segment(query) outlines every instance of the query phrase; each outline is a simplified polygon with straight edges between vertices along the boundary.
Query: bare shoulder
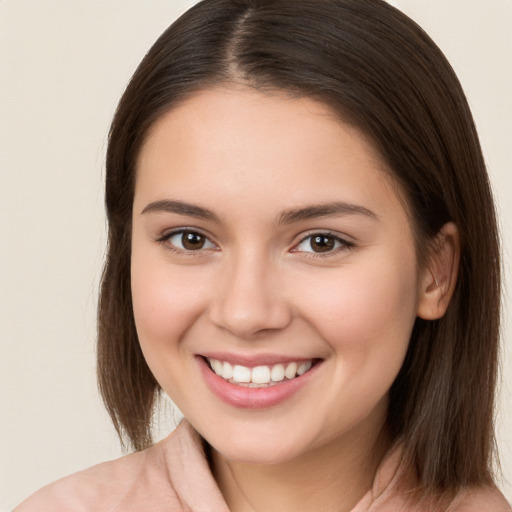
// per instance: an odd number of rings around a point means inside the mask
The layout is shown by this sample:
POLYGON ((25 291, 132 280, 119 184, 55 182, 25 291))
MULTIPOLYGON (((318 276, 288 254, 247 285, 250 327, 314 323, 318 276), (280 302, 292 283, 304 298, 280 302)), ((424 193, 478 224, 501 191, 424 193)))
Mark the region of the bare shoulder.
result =
POLYGON ((64 512, 69 511, 78 512, 94 510, 100 512, 111 510, 129 491, 143 469, 147 451, 134 453, 111 461, 102 463, 59 480, 39 490, 18 506, 14 512, 54 512, 58 510, 64 512))
POLYGON ((487 486, 489 487, 470 488, 465 490, 458 494, 448 509, 448 512, 512 512, 512 508, 500 491, 496 487, 487 486))

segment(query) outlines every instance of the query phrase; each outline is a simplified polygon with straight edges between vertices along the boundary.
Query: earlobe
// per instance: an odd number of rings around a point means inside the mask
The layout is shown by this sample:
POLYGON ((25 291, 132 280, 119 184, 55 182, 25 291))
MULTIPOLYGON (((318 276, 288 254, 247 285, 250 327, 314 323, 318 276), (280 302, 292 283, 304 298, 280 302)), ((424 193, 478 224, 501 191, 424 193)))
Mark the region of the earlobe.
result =
POLYGON ((433 242, 427 266, 423 271, 420 287, 420 293, 418 304, 417 316, 426 320, 435 320, 441 318, 445 313, 456 286, 460 255, 460 245, 458 229, 452 221, 443 226, 433 242))

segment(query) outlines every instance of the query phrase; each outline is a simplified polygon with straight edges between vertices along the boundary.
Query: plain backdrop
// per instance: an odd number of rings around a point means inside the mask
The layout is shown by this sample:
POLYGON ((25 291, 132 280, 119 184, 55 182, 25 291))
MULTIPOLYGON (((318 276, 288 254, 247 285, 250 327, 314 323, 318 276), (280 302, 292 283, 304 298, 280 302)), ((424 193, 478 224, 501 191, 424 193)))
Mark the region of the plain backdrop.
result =
MULTIPOLYGON (((195 2, 191 0, 60 0, 0 0, 0 510, 9 510, 37 488, 67 474, 121 454, 119 445, 98 395, 95 379, 95 315, 97 290, 105 244, 105 223, 103 211, 104 154, 109 123, 119 98, 134 69, 155 39, 178 15, 195 2)), ((511 392, 512 377, 511 330, 512 173, 511 169, 512 119, 512 0, 400 0, 393 2, 423 26, 448 56, 466 90, 479 130, 497 200, 504 243, 506 286, 505 292, 501 394, 498 415, 498 436, 504 476, 501 486, 508 499, 512 501, 512 429, 511 392)), ((172 428, 172 418, 162 422, 160 436, 172 428)))

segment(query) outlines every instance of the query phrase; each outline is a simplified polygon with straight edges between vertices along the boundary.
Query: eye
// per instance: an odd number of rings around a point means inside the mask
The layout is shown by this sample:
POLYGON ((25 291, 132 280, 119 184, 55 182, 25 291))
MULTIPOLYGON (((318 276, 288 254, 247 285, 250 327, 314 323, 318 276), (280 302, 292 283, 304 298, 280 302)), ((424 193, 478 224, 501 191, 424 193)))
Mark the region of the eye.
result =
POLYGON ((191 230, 180 230, 165 236, 161 241, 168 243, 175 249, 186 252, 193 251, 198 251, 206 249, 216 249, 217 246, 201 233, 191 230))
POLYGON ((320 254, 336 252, 340 249, 352 247, 353 244, 344 240, 337 236, 327 233, 314 233, 302 239, 302 240, 293 250, 293 252, 307 252, 320 254))

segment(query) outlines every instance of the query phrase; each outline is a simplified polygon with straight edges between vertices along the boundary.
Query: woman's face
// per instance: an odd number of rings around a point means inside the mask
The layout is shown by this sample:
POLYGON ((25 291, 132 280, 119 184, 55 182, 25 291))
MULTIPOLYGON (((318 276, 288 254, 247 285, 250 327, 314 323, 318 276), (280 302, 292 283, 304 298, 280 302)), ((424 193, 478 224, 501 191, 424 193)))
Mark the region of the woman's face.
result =
POLYGON ((190 422, 213 447, 229 459, 255 463, 273 463, 294 459, 323 447, 375 439, 385 420, 388 391, 402 364, 421 297, 421 280, 410 223, 396 189, 374 149, 357 130, 336 120, 327 107, 310 99, 291 99, 282 95, 267 95, 243 88, 202 91, 163 116, 154 126, 140 154, 133 211, 132 267, 131 272, 134 315, 142 349, 154 376, 190 422))

